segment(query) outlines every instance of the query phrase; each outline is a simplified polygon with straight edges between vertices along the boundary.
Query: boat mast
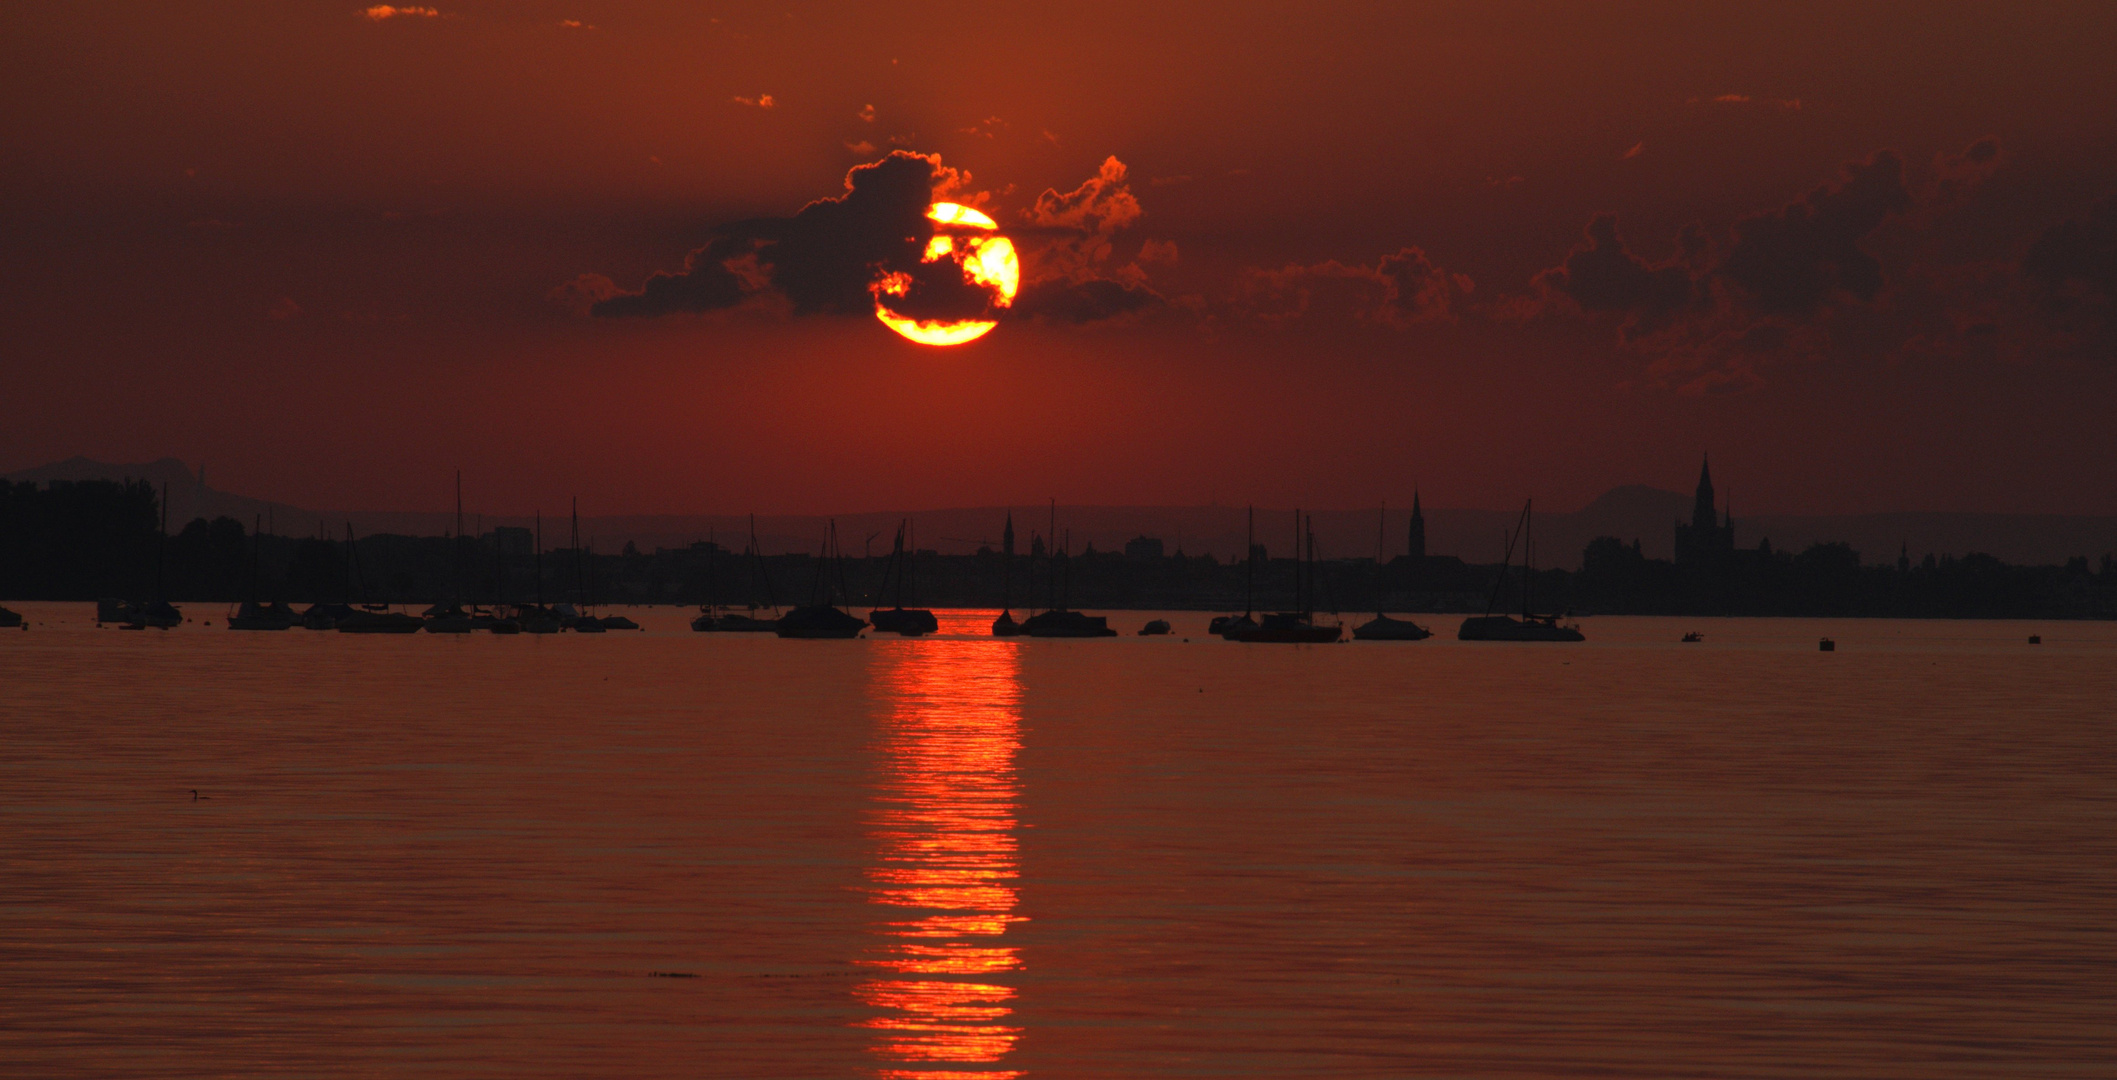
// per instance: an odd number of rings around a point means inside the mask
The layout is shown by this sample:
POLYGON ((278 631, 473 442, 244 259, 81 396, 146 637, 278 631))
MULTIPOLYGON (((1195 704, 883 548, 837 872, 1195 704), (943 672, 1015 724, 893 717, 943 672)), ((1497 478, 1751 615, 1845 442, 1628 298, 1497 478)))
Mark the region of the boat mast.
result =
POLYGON ((570 541, 575 580, 574 596, 576 604, 585 606, 585 594, 583 588, 582 563, 578 525, 578 498, 573 496, 571 506, 570 541))
POLYGON ((1256 546, 1254 538, 1254 505, 1248 506, 1246 541, 1245 612, 1243 617, 1247 620, 1252 617, 1254 609, 1254 582, 1256 558, 1256 546))
POLYGON ((536 578, 536 589, 537 605, 541 613, 545 603, 543 591, 543 576, 541 566, 541 512, 539 507, 535 518, 535 538, 534 567, 536 578))
POLYGON ((1498 576, 1489 595, 1485 616, 1490 617, 1498 604, 1511 565, 1512 555, 1517 540, 1523 537, 1523 529, 1526 525, 1526 517, 1527 509, 1525 505, 1524 518, 1518 520, 1517 529, 1511 531, 1503 530, 1504 550, 1503 559, 1498 576))
POLYGON ((459 609, 463 600, 462 577, 462 518, 463 520, 460 469, 456 473, 455 483, 456 491, 455 542, 453 550, 454 603, 459 609))
POLYGON ((1531 510, 1533 498, 1525 502, 1523 517, 1524 582, 1523 591, 1523 621, 1527 623, 1531 619, 1534 577, 1533 556, 1533 522, 1531 510))
POLYGON ((1007 512, 1003 551, 1003 614, 1011 614, 1011 563, 1013 555, 1013 530, 1011 518, 1011 507, 1007 512))
POLYGON ((1386 499, 1381 505, 1378 515, 1378 541, 1375 565, 1375 585, 1376 614, 1379 619, 1383 614, 1384 592, 1383 556, 1386 539, 1386 499))
POLYGON ((165 552, 168 523, 168 485, 166 480, 163 484, 156 549, 156 578, 155 597, 157 605, 165 601, 165 552))
POLYGON ((1293 549, 1294 569, 1294 611, 1298 612, 1303 609, 1303 572, 1302 549, 1302 511, 1298 507, 1294 512, 1294 545, 1293 549))

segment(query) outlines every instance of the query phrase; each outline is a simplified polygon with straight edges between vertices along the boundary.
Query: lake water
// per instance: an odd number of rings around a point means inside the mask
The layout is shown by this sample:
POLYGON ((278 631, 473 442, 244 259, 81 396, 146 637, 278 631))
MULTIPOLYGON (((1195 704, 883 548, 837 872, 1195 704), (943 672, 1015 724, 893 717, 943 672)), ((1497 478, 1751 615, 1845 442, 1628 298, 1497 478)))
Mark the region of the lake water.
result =
POLYGON ((824 642, 688 633, 681 609, 626 609, 647 632, 512 638, 95 630, 87 604, 17 604, 34 628, 0 634, 0 1073, 10 1076, 829 1077, 2108 1077, 2117 1074, 2117 624, 1592 618, 1582 645, 1457 643, 1446 615, 1428 642, 1242 646, 1202 636, 1205 615, 1175 612, 1176 638, 1131 637, 1149 613, 1120 614, 1118 640, 1028 641, 984 637, 991 612, 945 612, 938 637, 824 642))

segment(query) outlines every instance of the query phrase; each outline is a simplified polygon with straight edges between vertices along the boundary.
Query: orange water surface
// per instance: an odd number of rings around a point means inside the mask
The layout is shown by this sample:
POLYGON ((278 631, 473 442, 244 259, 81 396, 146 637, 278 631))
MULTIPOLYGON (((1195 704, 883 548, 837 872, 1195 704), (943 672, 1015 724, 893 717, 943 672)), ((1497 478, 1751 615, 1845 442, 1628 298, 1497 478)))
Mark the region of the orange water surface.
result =
POLYGON ((1458 643, 1445 616, 1428 642, 1242 646, 1203 636, 1204 615, 1171 612, 1175 637, 1131 636, 1153 613, 1116 614, 1117 640, 992 640, 989 612, 944 612, 941 635, 831 642, 688 633, 681 609, 627 609, 646 632, 531 637, 237 633, 195 622, 169 632, 95 629, 88 605, 10 603, 32 627, 0 633, 0 1076, 1152 1078, 1172 1077, 2104 1077, 2117 1075, 2117 625, 2067 623, 1590 619, 1583 645, 1458 643))

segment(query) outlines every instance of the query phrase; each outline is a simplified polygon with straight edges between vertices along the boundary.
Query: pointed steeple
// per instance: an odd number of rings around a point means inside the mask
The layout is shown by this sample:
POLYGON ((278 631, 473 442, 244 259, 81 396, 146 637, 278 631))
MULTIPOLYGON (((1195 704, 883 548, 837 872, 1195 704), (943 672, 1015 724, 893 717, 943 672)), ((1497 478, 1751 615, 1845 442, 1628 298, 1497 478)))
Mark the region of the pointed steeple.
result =
POLYGON ((1408 532, 1408 555, 1413 559, 1423 559, 1426 555, 1426 540, 1425 525, 1418 490, 1415 486, 1415 491, 1408 532))
POLYGON ((1010 510, 1007 515, 1003 536, 1003 553, 1011 558, 1015 552, 1015 534, 1010 510))
POLYGON ((1715 526, 1715 495, 1710 475, 1709 454, 1702 464, 1700 479, 1696 491, 1692 521, 1693 527, 1699 530, 1701 536, 1715 526))

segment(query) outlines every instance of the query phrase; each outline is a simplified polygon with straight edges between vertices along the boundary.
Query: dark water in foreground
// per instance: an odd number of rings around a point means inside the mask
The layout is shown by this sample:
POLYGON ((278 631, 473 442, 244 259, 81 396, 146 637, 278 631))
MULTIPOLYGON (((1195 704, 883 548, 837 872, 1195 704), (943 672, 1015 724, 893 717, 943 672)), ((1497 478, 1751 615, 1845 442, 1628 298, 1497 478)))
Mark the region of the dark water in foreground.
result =
MULTIPOLYGON (((85 605, 14 605, 43 626, 0 634, 0 1072, 10 1076, 1009 1077, 2080 1077, 2117 1075, 2117 638, 2115 625, 1593 619, 1585 646, 1405 643, 1249 647, 1196 637, 1202 615, 1170 615, 1192 638, 1022 642, 972 635, 821 643, 687 633, 673 608, 640 615, 648 634, 464 639, 92 630, 85 605)), ((944 613, 944 631, 990 619, 944 613)))

